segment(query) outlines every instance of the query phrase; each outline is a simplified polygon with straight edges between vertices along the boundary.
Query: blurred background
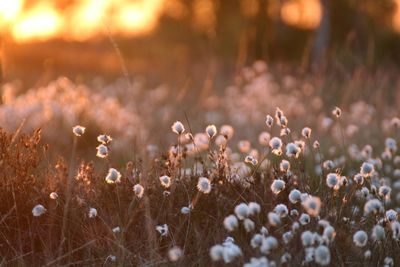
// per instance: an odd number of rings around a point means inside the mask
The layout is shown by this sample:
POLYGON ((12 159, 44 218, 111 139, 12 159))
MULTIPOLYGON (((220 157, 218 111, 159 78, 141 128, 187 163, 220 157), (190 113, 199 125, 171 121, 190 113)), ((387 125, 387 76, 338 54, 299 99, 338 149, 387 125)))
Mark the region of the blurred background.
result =
POLYGON ((188 77, 202 82, 218 73, 230 75, 244 66, 258 59, 301 72, 330 69, 351 70, 360 66, 373 69, 379 66, 397 67, 400 61, 400 0, 183 0, 0 0, 0 29, 2 82, 18 78, 30 86, 47 82, 63 74, 80 81, 99 76, 106 80, 113 80, 124 72, 134 75, 142 75, 151 83, 180 83, 188 77))

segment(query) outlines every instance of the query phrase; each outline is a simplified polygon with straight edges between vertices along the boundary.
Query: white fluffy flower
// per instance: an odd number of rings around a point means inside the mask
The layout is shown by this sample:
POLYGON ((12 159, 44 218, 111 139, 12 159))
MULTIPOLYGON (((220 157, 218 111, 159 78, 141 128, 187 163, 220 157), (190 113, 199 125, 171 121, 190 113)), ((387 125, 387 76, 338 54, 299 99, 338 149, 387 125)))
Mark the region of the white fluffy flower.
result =
POLYGON ((286 217, 288 214, 288 209, 286 205, 284 204, 279 204, 275 206, 274 211, 277 214, 282 218, 286 217))
POLYGON ((302 129, 302 136, 307 139, 309 139, 311 136, 311 132, 312 132, 311 128, 307 127, 306 127, 302 129))
POLYGON ((248 205, 249 211, 249 216, 253 216, 261 212, 261 207, 258 203, 254 202, 250 202, 248 205))
POLYGON ((51 192, 49 196, 50 198, 54 200, 58 199, 59 196, 57 192, 51 192))
POLYGON ((255 228, 255 224, 251 219, 247 218, 243 221, 243 225, 246 231, 246 232, 250 232, 254 230, 255 228))
POLYGON ((97 141, 104 145, 106 145, 112 141, 113 140, 109 135, 103 134, 101 136, 100 134, 97 138, 97 141))
POLYGON ((270 138, 270 134, 267 132, 263 132, 260 134, 258 139, 260 144, 266 146, 270 145, 269 144, 270 138))
POLYGON ((221 126, 220 130, 220 134, 224 136, 225 138, 229 140, 230 139, 233 137, 234 131, 233 127, 229 125, 225 125, 221 126))
POLYGON ((286 160, 282 160, 280 164, 280 170, 283 172, 288 172, 290 168, 290 162, 286 160))
POLYGON ((271 236, 264 238, 261 246, 260 247, 260 252, 264 254, 268 254, 273 250, 277 248, 278 248, 278 242, 276 238, 271 236))
POLYGON ((304 213, 302 213, 299 219, 300 224, 303 225, 308 225, 306 224, 310 223, 311 218, 310 217, 308 214, 304 213))
POLYGON ((176 123, 175 121, 171 127, 172 131, 177 134, 180 135, 184 133, 185 129, 183 125, 180 121, 176 121, 176 123))
POLYGON ((360 175, 361 173, 364 177, 368 177, 371 176, 374 171, 374 165, 368 162, 364 162, 361 167, 360 170, 360 175))
POLYGON ((97 157, 102 158, 106 158, 108 155, 108 147, 103 144, 100 144, 100 145, 96 147, 97 152, 96 155, 97 157))
POLYGON ((94 208, 90 208, 88 214, 89 218, 93 218, 97 217, 97 209, 94 208))
POLYGON ((236 206, 234 210, 235 214, 239 220, 243 220, 249 216, 250 212, 248 205, 244 203, 240 203, 240 204, 236 206))
POLYGON ((156 227, 156 231, 159 232, 160 235, 163 236, 167 236, 169 232, 169 228, 167 224, 162 224, 164 225, 157 225, 156 227))
POLYGON ((301 150, 296 144, 292 143, 288 143, 286 146, 286 156, 291 157, 295 157, 296 159, 299 155, 301 151, 301 150))
POLYGON ((322 266, 325 266, 330 264, 331 258, 331 254, 329 248, 323 245, 319 245, 315 250, 315 262, 322 266))
POLYGON ((165 175, 164 175, 160 177, 159 178, 160 182, 163 187, 168 188, 171 186, 171 178, 169 176, 165 175))
POLYGON ((338 118, 340 117, 342 112, 340 108, 339 107, 335 107, 332 111, 332 114, 338 118))
POLYGON ((268 215, 268 220, 270 225, 275 226, 275 227, 280 225, 281 224, 281 220, 279 215, 273 212, 269 212, 268 215))
POLYGON ((281 139, 277 137, 273 137, 270 141, 269 144, 272 150, 272 154, 273 153, 277 155, 281 155, 282 153, 282 141, 281 139))
POLYGON ((121 175, 119 171, 113 168, 110 168, 107 175, 105 179, 107 183, 111 184, 118 183, 121 181, 121 175))
POLYGON ((367 244, 368 240, 368 236, 366 232, 361 230, 358 230, 353 236, 353 242, 356 246, 360 247, 364 247, 367 244))
POLYGON ((273 123, 274 120, 272 116, 268 115, 266 117, 266 124, 270 129, 272 127, 273 123))
POLYGON ((175 262, 179 260, 183 257, 183 252, 181 248, 177 246, 175 246, 169 250, 168 253, 168 257, 170 261, 175 262))
POLYGON ((236 216, 232 215, 229 215, 224 219, 223 224, 226 230, 230 232, 234 231, 238 226, 239 225, 236 216))
POLYGON ((42 215, 47 211, 45 207, 43 205, 39 204, 35 206, 32 210, 32 212, 33 216, 38 217, 42 215))
POLYGON ((302 244, 304 247, 308 247, 313 245, 314 243, 314 234, 310 231, 305 231, 301 234, 301 238, 302 244))
POLYGON ((385 239, 386 233, 385 235, 385 230, 382 226, 378 225, 375 225, 372 230, 372 232, 371 236, 373 240, 378 241, 383 241, 385 239))
POLYGON ((190 212, 190 208, 188 207, 182 207, 181 209, 181 213, 184 214, 189 214, 190 212))
POLYGON ((212 189, 211 183, 209 179, 205 177, 200 177, 197 184, 197 189, 201 192, 205 194, 207 194, 211 192, 211 187, 212 189))
POLYGON ((285 186, 285 182, 282 180, 274 180, 270 187, 272 192, 276 195, 280 193, 283 189, 284 191, 285 186))
POLYGON ((142 197, 144 193, 144 187, 142 186, 143 185, 137 184, 133 186, 133 190, 135 194, 138 198, 142 198, 142 197))
POLYGON ((336 189, 339 187, 339 176, 335 173, 329 173, 328 175, 327 173, 326 182, 327 186, 331 188, 336 189))
POLYGON ((80 137, 81 136, 85 133, 85 130, 86 128, 82 126, 78 125, 77 125, 73 127, 73 132, 76 136, 80 137))
POLYGON ((292 189, 294 190, 290 190, 292 191, 290 192, 288 197, 290 202, 294 204, 295 204, 301 200, 301 192, 299 190, 295 189, 292 189))
POLYGON ((367 215, 372 214, 377 214, 383 212, 383 206, 381 202, 377 199, 371 199, 366 202, 364 206, 364 214, 367 215))
POLYGON ((302 202, 302 205, 310 216, 316 217, 319 214, 321 206, 321 201, 319 197, 308 196, 310 197, 306 197, 302 202))
POLYGON ((209 125, 205 128, 207 129, 205 131, 207 135, 211 140, 217 133, 217 129, 215 125, 209 125))

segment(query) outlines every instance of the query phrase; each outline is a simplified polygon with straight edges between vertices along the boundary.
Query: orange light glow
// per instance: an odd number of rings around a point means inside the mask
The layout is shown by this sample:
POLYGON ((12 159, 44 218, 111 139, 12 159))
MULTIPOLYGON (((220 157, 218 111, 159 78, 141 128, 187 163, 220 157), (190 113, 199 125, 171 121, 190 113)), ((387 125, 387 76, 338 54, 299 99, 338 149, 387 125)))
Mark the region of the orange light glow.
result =
POLYGON ((400 32, 400 0, 394 0, 395 6, 395 11, 392 20, 392 25, 395 31, 400 32))
POLYGON ((3 24, 11 22, 16 19, 16 18, 19 14, 22 8, 24 0, 0 0, 0 26, 4 25, 3 24))
POLYGON ((281 15, 282 19, 286 24, 297 27, 305 29, 312 29, 317 28, 321 20, 322 12, 322 8, 320 2, 317 0, 291 0, 284 3, 281 10, 281 15))
POLYGON ((58 32, 60 28, 61 23, 60 18, 57 13, 51 6, 43 4, 43 5, 38 6, 27 13, 13 25, 12 34, 15 40, 20 41, 24 41, 34 39, 44 40, 55 36, 58 32))

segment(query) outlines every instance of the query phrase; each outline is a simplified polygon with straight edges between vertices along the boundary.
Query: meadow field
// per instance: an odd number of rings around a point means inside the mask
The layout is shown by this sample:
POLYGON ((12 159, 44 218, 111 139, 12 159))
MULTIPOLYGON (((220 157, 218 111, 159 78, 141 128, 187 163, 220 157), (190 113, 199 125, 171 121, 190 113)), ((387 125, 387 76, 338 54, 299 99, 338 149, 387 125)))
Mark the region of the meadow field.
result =
MULTIPOLYGON (((251 7, 247 14, 244 40, 239 33, 233 44, 229 46, 231 32, 218 33, 219 22, 231 25, 241 19, 229 17, 232 1, 193 1, 204 18, 200 22, 202 33, 186 29, 187 17, 181 25, 161 15, 159 30, 143 37, 132 37, 108 32, 100 37, 94 34, 78 41, 69 39, 81 35, 71 35, 60 41, 61 30, 46 39, 31 39, 35 30, 30 22, 26 31, 0 32, 1 99, 0 104, 0 266, 232 266, 255 267, 291 266, 377 266, 392 267, 400 265, 400 85, 399 66, 400 38, 395 33, 371 27, 371 42, 363 42, 364 28, 349 31, 341 50, 330 43, 325 43, 327 53, 319 59, 313 43, 326 18, 323 11, 316 20, 312 15, 323 9, 325 1, 286 1, 293 6, 281 7, 282 21, 288 25, 265 26, 251 7), (312 8, 294 24, 292 14, 297 4, 312 8), (204 2, 219 7, 210 14, 204 2), (260 24, 267 34, 259 33, 260 24), (299 41, 291 50, 293 40, 299 41), (297 32, 289 27, 301 27, 297 32)), ((149 3, 167 2, 176 9, 177 2, 190 7, 191 1, 149 1, 140 11, 147 16, 157 9, 149 3)), ((265 1, 239 1, 242 9, 257 3, 262 7, 265 1)), ((341 25, 332 28, 332 41, 340 37, 341 25)), ((337 19, 335 4, 331 4, 332 19, 337 19)), ((376 4, 367 0, 364 11, 376 4)), ((99 7, 102 2, 81 1, 99 7)), ((134 7, 121 0, 127 10, 134 7)), ((340 1, 339 7, 346 6, 347 1, 340 1)), ((22 10, 19 19, 25 18, 22 10)), ((38 13, 42 18, 48 13, 38 13)))

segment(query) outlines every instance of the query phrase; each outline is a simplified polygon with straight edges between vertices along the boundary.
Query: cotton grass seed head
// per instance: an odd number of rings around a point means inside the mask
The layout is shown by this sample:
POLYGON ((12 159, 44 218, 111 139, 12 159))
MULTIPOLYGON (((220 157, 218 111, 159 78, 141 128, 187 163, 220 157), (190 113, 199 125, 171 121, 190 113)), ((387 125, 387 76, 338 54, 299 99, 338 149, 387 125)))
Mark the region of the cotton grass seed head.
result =
POLYGON ((258 140, 260 144, 264 146, 268 146, 269 144, 270 138, 270 134, 267 132, 264 132, 260 133, 258 140))
POLYGON ((177 134, 179 135, 183 134, 185 130, 184 126, 180 121, 176 121, 176 123, 175 121, 171 127, 172 131, 177 134))
POLYGON ((258 203, 254 202, 250 202, 248 205, 249 211, 249 216, 253 216, 260 213, 261 211, 261 207, 258 203))
POLYGON ((375 215, 383 212, 384 210, 382 203, 377 199, 371 199, 366 202, 364 206, 364 214, 367 215, 371 214, 375 215))
POLYGON ((164 175, 160 177, 159 178, 160 182, 163 187, 165 188, 169 188, 171 185, 171 178, 169 176, 165 175, 164 175))
POLYGON ((139 199, 142 198, 142 197, 144 193, 144 187, 142 186, 143 185, 137 184, 133 186, 133 189, 134 193, 139 199))
POLYGON ((100 158, 106 158, 108 155, 108 147, 103 144, 100 144, 100 145, 96 147, 97 151, 96 156, 100 158))
POLYGON ((288 143, 286 146, 286 156, 291 157, 298 158, 299 154, 300 154, 301 150, 296 144, 292 143, 288 143))
POLYGON ((290 202, 294 204, 295 204, 300 201, 301 201, 301 192, 299 190, 295 189, 292 189, 294 190, 290 190, 292 191, 290 192, 288 197, 290 202))
POLYGON ((358 230, 353 236, 353 242, 356 246, 360 247, 364 247, 367 244, 368 240, 368 236, 366 232, 361 230, 358 230))
POLYGON ((341 116, 342 112, 340 108, 339 107, 335 107, 332 111, 332 115, 333 115, 337 118, 339 118, 341 116))
POLYGON ((228 232, 232 232, 233 231, 237 228, 239 224, 236 216, 234 215, 230 215, 224 218, 223 224, 225 228, 228 232))
POLYGON ((73 127, 73 132, 75 136, 80 137, 85 133, 85 130, 86 128, 82 126, 78 125, 77 125, 73 127))
POLYGON ((306 127, 302 129, 302 136, 307 139, 309 139, 311 136, 311 132, 312 132, 311 128, 307 127, 306 127))
POLYGON ((211 140, 217 133, 217 129, 215 125, 209 125, 205 128, 207 129, 205 131, 207 135, 211 140))
POLYGON ((270 141, 269 144, 272 150, 272 154, 273 153, 276 155, 281 155, 282 153, 282 141, 281 139, 277 137, 273 137, 270 141))
POLYGON ((326 178, 326 183, 329 188, 337 188, 339 184, 339 178, 337 174, 335 173, 329 173, 326 178))
POLYGON ((232 138, 234 133, 234 128, 232 126, 228 125, 224 125, 222 126, 221 126, 220 130, 220 134, 222 135, 228 140, 232 138))
POLYGON ((181 248, 177 246, 175 246, 169 250, 168 253, 168 257, 171 262, 176 262, 180 260, 183 256, 183 252, 181 248))
POLYGON ((243 220, 249 216, 250 212, 248 205, 245 203, 241 203, 237 205, 234 210, 235 214, 239 220, 243 220))
POLYGON ((268 219, 269 223, 271 226, 275 226, 275 227, 280 225, 281 224, 281 220, 279 215, 274 212, 269 212, 268 215, 268 219))
POLYGON ((370 177, 374 171, 374 165, 368 162, 364 162, 361 167, 360 170, 360 174, 361 174, 365 177, 370 177))
POLYGON ((169 228, 167 224, 162 224, 164 225, 157 225, 156 227, 156 231, 162 236, 167 236, 169 232, 169 228))
POLYGON ((97 217, 97 213, 98 215, 97 210, 98 209, 92 208, 90 208, 88 213, 88 217, 90 218, 94 218, 97 217))
POLYGON ((58 199, 59 196, 58 196, 57 192, 51 192, 49 196, 50 198, 54 200, 58 199))
POLYGON ((284 191, 285 186, 285 182, 282 180, 274 180, 270 187, 272 192, 276 195, 280 193, 283 189, 284 191))
POLYGON ((287 216, 289 212, 287 206, 284 204, 279 204, 275 206, 274 211, 277 214, 282 218, 286 217, 287 216))
POLYGON ((108 184, 120 183, 121 181, 121 175, 119 171, 114 168, 110 168, 107 175, 105 179, 108 184))
POLYGON ((42 215, 47 211, 45 207, 43 205, 39 204, 35 206, 32 210, 32 212, 33 216, 38 217, 42 215))
POLYGON ((311 220, 310 215, 306 214, 307 213, 302 213, 299 219, 299 221, 301 225, 305 225, 309 224, 311 220))
POLYGON ((310 196, 306 198, 302 201, 302 205, 303 207, 309 215, 314 217, 318 216, 320 211, 321 205, 321 201, 319 197, 310 196))
POLYGON ((323 245, 319 245, 315 250, 315 262, 322 266, 326 266, 330 264, 331 260, 331 254, 329 248, 323 245))
POLYGON ((113 140, 109 135, 103 134, 101 136, 100 134, 97 138, 97 141, 104 145, 106 145, 110 143, 113 140))
POLYGON ((372 232, 371 236, 374 241, 382 241, 385 239, 386 233, 385 235, 385 230, 382 226, 378 225, 375 225, 372 230, 372 232))
POLYGON ((211 183, 209 179, 205 177, 200 177, 197 184, 197 189, 201 192, 205 194, 206 194, 210 193, 212 188, 211 183))
POLYGON ((290 168, 290 162, 286 160, 282 160, 280 164, 280 170, 283 172, 288 172, 290 168))
POLYGON ((267 127, 271 128, 273 124, 274 119, 273 118, 272 116, 268 115, 266 117, 266 122, 265 120, 267 127))

